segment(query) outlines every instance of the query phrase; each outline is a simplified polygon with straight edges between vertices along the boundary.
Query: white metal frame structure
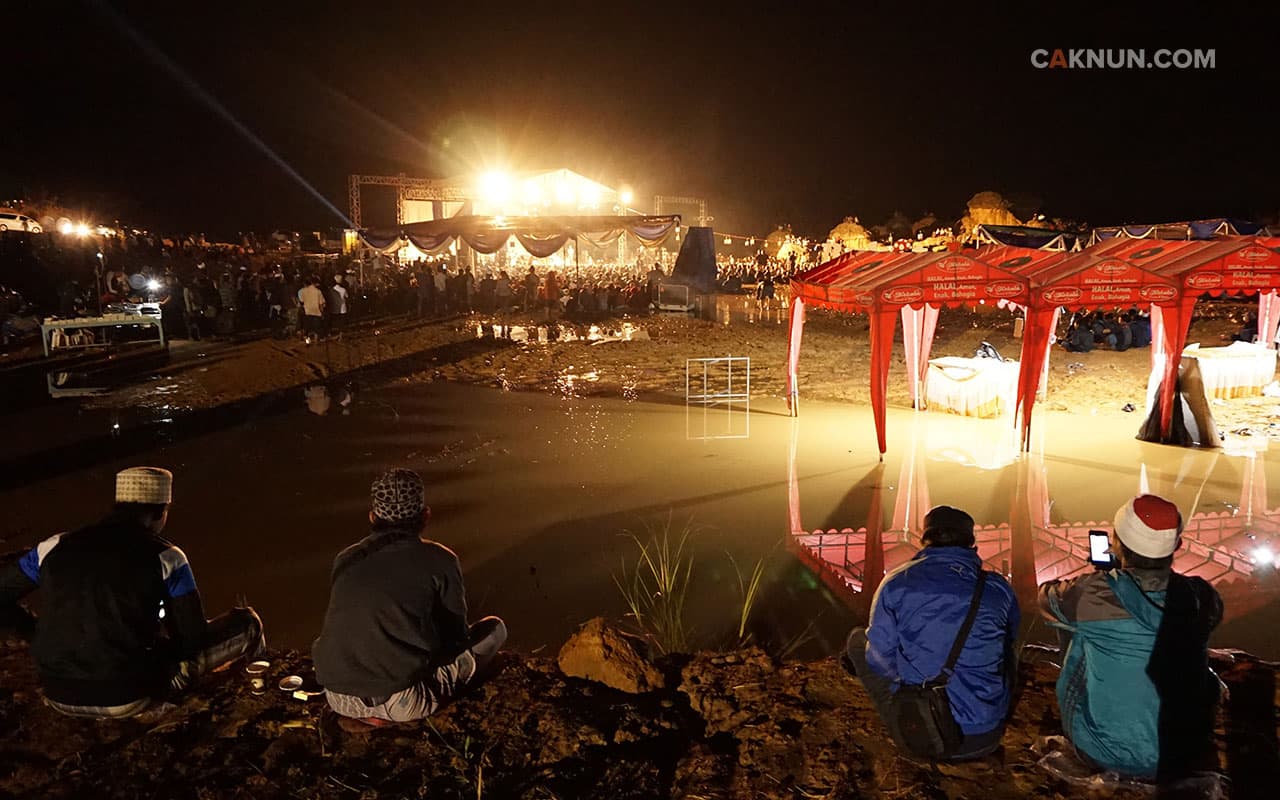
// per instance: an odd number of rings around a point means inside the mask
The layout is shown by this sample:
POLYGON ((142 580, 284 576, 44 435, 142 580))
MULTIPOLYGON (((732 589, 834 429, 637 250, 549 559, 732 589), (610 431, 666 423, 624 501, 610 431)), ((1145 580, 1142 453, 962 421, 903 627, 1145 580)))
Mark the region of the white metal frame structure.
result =
POLYGON ((668 195, 655 195, 654 202, 654 214, 662 215, 664 207, 672 205, 694 206, 698 207, 698 226, 705 226, 715 218, 708 215, 708 208, 706 199, 697 197, 668 195))
POLYGON ((727 356, 723 357, 686 359, 686 437, 692 439, 750 438, 750 357, 727 356), (721 406, 726 413, 726 426, 723 432, 712 433, 708 431, 711 408, 721 406), (725 368, 725 391, 712 391, 710 385, 714 368, 725 368), (693 405, 702 405, 702 435, 695 436, 692 429, 693 417, 690 410, 693 405), (744 430, 740 432, 734 430, 734 414, 740 408, 745 422, 744 430), (696 374, 701 371, 701 393, 695 393, 691 391, 696 374), (739 366, 740 379, 736 389, 734 382, 734 367, 739 366))

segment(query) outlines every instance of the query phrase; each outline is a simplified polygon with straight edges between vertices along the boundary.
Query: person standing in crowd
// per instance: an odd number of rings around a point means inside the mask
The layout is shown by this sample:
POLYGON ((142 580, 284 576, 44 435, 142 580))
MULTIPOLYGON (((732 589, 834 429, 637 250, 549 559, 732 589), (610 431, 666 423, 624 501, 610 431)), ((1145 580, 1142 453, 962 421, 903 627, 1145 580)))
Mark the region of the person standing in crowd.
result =
POLYGON ((560 303, 561 287, 558 278, 554 269, 548 271, 544 282, 543 289, 547 319, 550 320, 555 312, 560 311, 560 303))
POLYGON ((319 287, 319 278, 312 277, 307 280, 305 284, 297 293, 298 300, 303 312, 302 321, 302 331, 306 344, 311 345, 313 338, 318 341, 323 330, 323 316, 326 305, 324 294, 319 287))
POLYGON ((186 334, 186 324, 178 325, 185 317, 183 309, 184 301, 182 286, 176 275, 166 274, 159 279, 160 287, 147 299, 159 303, 161 314, 161 321, 166 331, 170 331, 179 336, 186 334))
POLYGON ((647 276, 648 294, 651 302, 655 305, 659 302, 660 287, 665 275, 659 263, 655 262, 653 268, 648 272, 647 276))
POLYGON ((506 270, 501 270, 498 275, 495 281, 494 289, 497 311, 501 312, 505 312, 510 309, 512 298, 512 288, 510 276, 506 270))
POLYGON ((321 633, 313 645, 313 661, 330 707, 344 718, 373 725, 422 719, 473 681, 492 661, 508 637, 504 621, 492 615, 469 625, 465 586, 456 554, 425 535, 430 514, 421 477, 412 470, 394 469, 380 475, 371 486, 371 534, 337 555, 333 566, 329 601, 321 633))
POLYGON ((218 295, 220 302, 220 312, 216 324, 218 335, 231 335, 235 333, 236 329, 237 296, 236 281, 229 268, 223 272, 217 284, 218 295))
POLYGON ((530 265, 529 269, 523 280, 524 290, 524 308, 525 312, 531 312, 537 305, 540 281, 532 265, 530 265))
POLYGON ((471 268, 467 267, 462 272, 460 276, 459 294, 460 306, 468 313, 472 313, 474 309, 475 297, 477 289, 476 281, 471 268))
POLYGON ((946 676, 944 691, 962 737, 953 752, 942 754, 944 760, 962 760, 986 755, 998 748, 1010 712, 1017 667, 1016 641, 1021 613, 1013 589, 1003 576, 985 571, 975 546, 974 521, 968 513, 945 505, 935 507, 925 516, 921 550, 912 560, 887 575, 875 594, 868 627, 852 630, 842 662, 863 685, 896 744, 909 751, 920 749, 903 732, 900 692, 904 686, 919 686, 946 676), (949 656, 958 642, 961 649, 948 671, 949 656), (964 631, 968 617, 972 627, 964 631))
POLYGON ((496 310, 496 281, 492 272, 486 270, 483 275, 478 284, 477 293, 478 300, 476 307, 480 310, 486 312, 491 312, 496 310))
POLYGON ((330 313, 330 330, 332 334, 340 335, 345 326, 348 309, 348 292, 343 282, 343 277, 341 273, 336 273, 333 277, 333 283, 329 291, 328 306, 330 313))
POLYGON ((76 717, 119 718, 134 716, 167 695, 187 689, 198 677, 243 657, 255 657, 266 647, 261 620, 251 608, 237 608, 208 621, 185 553, 160 536, 167 523, 172 496, 172 473, 157 467, 131 467, 116 474, 114 510, 100 522, 46 539, 15 562, 0 568, 0 609, 27 634, 34 630, 32 653, 47 703, 57 711, 76 717), (41 613, 37 619, 18 604, 18 600, 39 589, 41 613))
POLYGON ((1065 733, 1077 752, 1096 767, 1139 778, 1173 778, 1197 768, 1211 751, 1219 682, 1208 664, 1207 638, 1223 617, 1222 599, 1205 580, 1172 572, 1173 554, 1180 545, 1183 519, 1176 505, 1157 495, 1136 496, 1117 510, 1109 537, 1114 566, 1070 580, 1048 582, 1039 588, 1041 614, 1059 629, 1064 661, 1056 690, 1065 733))
POLYGON ((441 263, 436 265, 435 272, 433 278, 435 293, 435 306, 434 311, 437 316, 445 313, 448 309, 448 281, 449 277, 445 265, 441 263))
POLYGON ((434 283, 423 261, 419 260, 415 264, 414 277, 416 293, 416 316, 420 318, 424 317, 424 308, 429 308, 431 293, 434 288, 434 283))
POLYGON ((201 325, 204 314, 204 303, 199 285, 196 281, 188 281, 181 289, 181 304, 183 318, 189 339, 197 341, 201 339, 201 325))

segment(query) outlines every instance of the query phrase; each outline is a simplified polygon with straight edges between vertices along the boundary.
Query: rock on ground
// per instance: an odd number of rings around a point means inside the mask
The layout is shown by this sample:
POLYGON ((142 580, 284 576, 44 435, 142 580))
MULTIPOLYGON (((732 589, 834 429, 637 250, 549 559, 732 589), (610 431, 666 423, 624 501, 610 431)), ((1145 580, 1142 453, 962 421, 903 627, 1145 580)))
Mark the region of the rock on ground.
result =
POLYGON ((617 690, 634 694, 662 688, 665 684, 662 672, 651 662, 649 649, 643 640, 606 624, 603 618, 596 617, 583 624, 560 650, 557 660, 560 669, 566 676, 596 681, 617 690))

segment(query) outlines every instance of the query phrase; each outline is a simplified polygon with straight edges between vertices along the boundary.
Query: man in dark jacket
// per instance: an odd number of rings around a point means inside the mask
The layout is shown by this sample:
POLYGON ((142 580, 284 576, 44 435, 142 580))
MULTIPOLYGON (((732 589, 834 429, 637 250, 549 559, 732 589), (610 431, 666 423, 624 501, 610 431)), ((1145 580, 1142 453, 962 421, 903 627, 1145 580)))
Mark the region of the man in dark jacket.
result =
POLYGON ((333 566, 330 598, 321 634, 312 647, 317 678, 325 688, 329 705, 340 715, 372 725, 421 719, 433 713, 440 703, 460 692, 496 655, 508 635, 501 619, 491 616, 468 626, 465 590, 458 560, 453 551, 423 535, 429 514, 420 477, 409 469, 396 469, 379 476, 372 485, 371 535, 338 554, 333 566))
POLYGON ((173 474, 156 467, 135 467, 117 473, 114 512, 96 524, 46 539, 14 563, 0 568, 0 609, 34 636, 32 651, 47 703, 58 711, 75 716, 116 718, 133 716, 169 692, 185 689, 195 678, 244 656, 254 656, 265 647, 261 621, 251 608, 237 608, 207 622, 192 572, 183 551, 159 536, 167 522, 173 474), (42 594, 38 621, 18 605, 17 601, 38 588, 42 594))
POLYGON ((1199 767, 1199 760, 1211 751, 1218 683, 1208 666, 1207 640, 1224 613, 1220 596, 1204 579, 1172 573, 1173 554, 1179 545, 1183 522, 1176 505, 1153 494, 1135 497, 1118 510, 1109 542, 1116 566, 1070 580, 1049 582, 1040 587, 1040 611, 1061 633, 1065 661, 1056 687, 1064 731, 1078 752, 1095 765, 1127 776, 1170 778, 1199 767))
MULTIPOLYGON (((846 647, 845 665, 857 675, 897 744, 905 748, 898 726, 894 695, 903 684, 920 685, 940 675, 971 604, 982 562, 975 548, 974 521, 968 513, 948 506, 937 506, 926 515, 922 549, 915 558, 887 575, 874 597, 868 628, 854 628, 846 647)), ((1015 643, 1021 614, 1012 587, 1001 575, 987 573, 976 617, 945 690, 954 716, 964 736, 959 748, 947 758, 954 760, 979 757, 994 751, 999 745, 1010 710, 1016 667, 1015 643)))

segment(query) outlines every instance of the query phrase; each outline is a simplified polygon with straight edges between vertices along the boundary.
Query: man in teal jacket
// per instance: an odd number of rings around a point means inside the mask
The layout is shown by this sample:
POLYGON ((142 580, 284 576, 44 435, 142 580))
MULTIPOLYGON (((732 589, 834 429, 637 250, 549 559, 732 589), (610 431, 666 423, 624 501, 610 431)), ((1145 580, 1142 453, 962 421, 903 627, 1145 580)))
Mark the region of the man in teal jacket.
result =
POLYGON ((1048 582, 1039 588, 1040 610, 1061 633, 1065 663, 1056 686, 1064 731, 1078 752, 1097 767, 1140 778, 1170 778, 1195 768, 1210 745, 1219 685, 1207 661, 1207 640, 1222 617, 1222 601, 1214 589, 1201 578, 1183 576, 1172 571, 1173 554, 1179 545, 1183 522, 1176 505, 1158 496, 1142 494, 1118 509, 1110 539, 1115 569, 1100 570, 1072 580, 1048 582))

